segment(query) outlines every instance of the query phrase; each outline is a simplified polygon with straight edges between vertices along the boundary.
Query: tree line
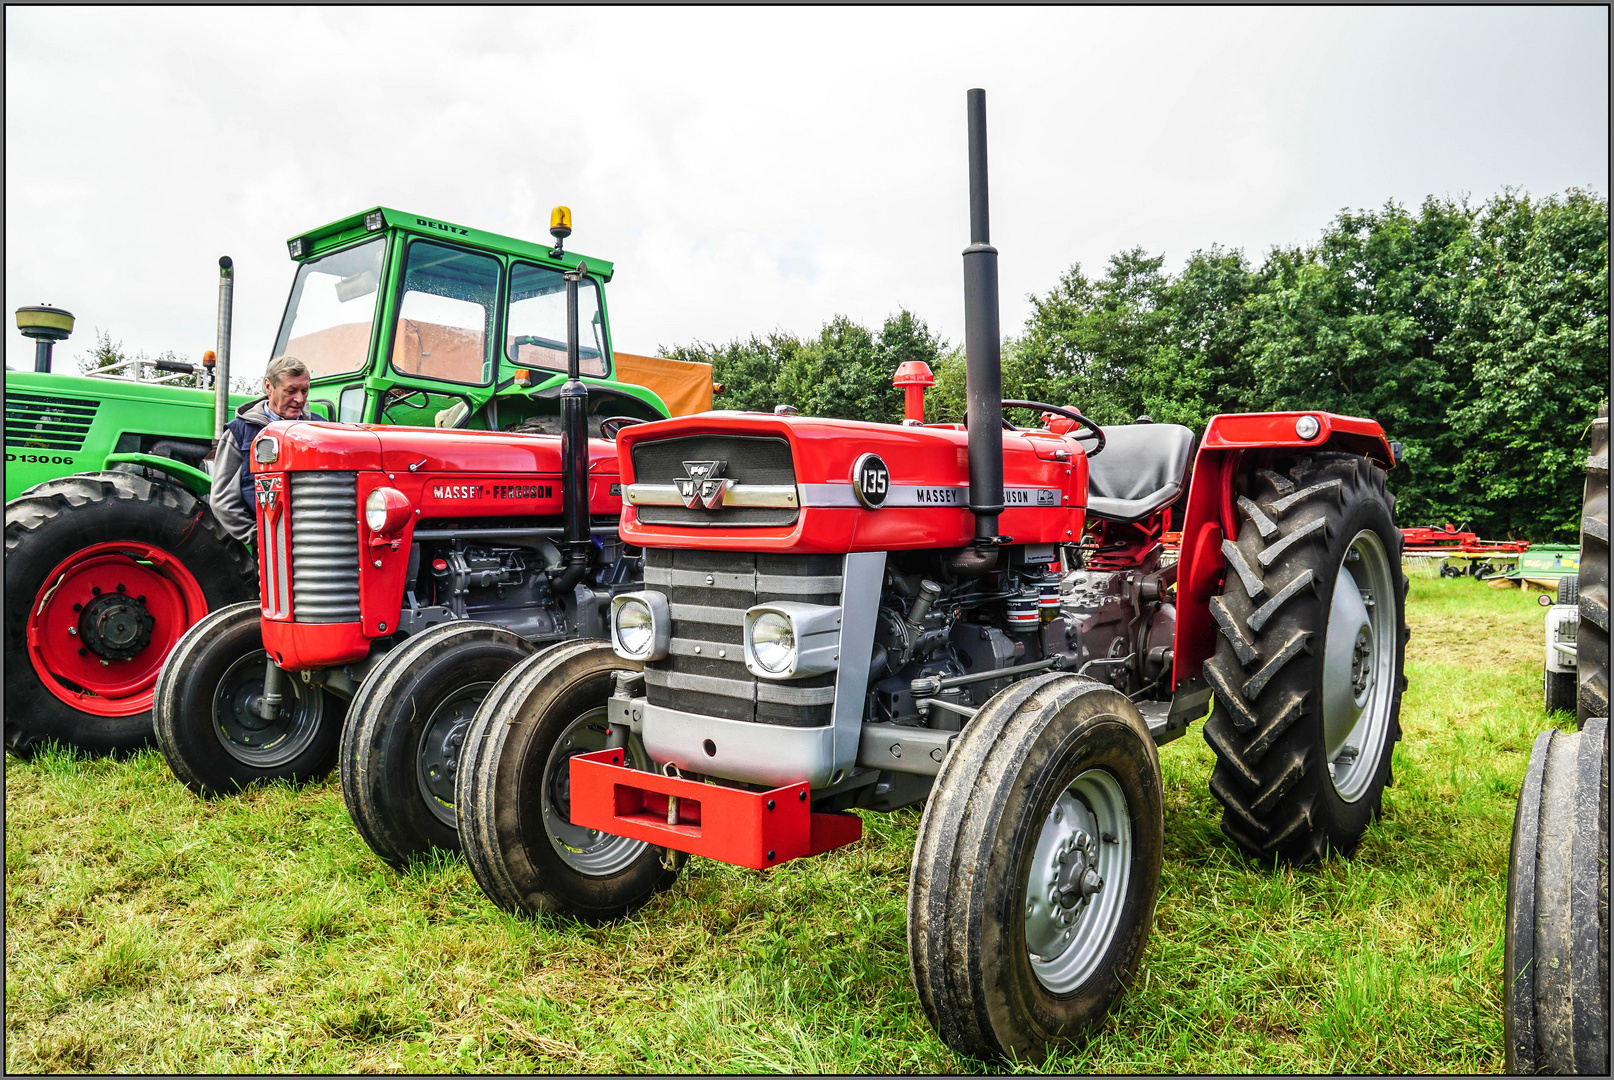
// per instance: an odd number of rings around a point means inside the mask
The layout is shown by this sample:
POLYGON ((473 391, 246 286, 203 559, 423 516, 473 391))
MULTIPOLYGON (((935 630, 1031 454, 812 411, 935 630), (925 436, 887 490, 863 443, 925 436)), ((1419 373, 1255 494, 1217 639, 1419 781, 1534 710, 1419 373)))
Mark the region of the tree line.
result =
MULTIPOLYGON (((1313 243, 1273 249, 1256 265, 1241 251, 1217 246, 1193 252, 1177 273, 1140 247, 1115 254, 1096 277, 1075 263, 1046 294, 1035 295, 1024 328, 1003 341, 1004 396, 1074 405, 1101 424, 1130 422, 1141 415, 1202 430, 1216 413, 1311 409, 1375 418, 1403 446, 1402 463, 1389 474, 1401 524, 1465 523, 1486 537, 1577 542, 1587 426, 1610 388, 1608 200, 1595 192, 1572 189, 1540 200, 1510 189, 1476 206, 1465 199, 1427 198, 1415 212, 1391 201, 1379 210, 1342 210, 1313 243)), ((769 410, 785 402, 810 415, 890 422, 901 420, 902 400, 890 377, 904 360, 924 360, 938 379, 925 396, 928 421, 958 421, 966 408, 963 354, 913 313, 902 309, 875 331, 839 314, 807 339, 780 330, 720 344, 700 342, 661 348, 664 357, 712 363, 721 408, 769 410)))

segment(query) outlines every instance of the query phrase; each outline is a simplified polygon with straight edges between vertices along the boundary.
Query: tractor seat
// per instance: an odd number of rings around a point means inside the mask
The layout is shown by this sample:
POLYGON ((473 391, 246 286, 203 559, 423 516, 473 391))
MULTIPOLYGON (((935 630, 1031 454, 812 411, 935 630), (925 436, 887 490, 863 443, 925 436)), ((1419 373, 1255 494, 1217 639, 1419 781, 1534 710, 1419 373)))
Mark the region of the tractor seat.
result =
POLYGON ((1146 423, 1103 427, 1107 442, 1104 451, 1088 460, 1088 513, 1097 518, 1124 523, 1138 523, 1174 501, 1181 493, 1196 439, 1192 430, 1180 425, 1146 423))

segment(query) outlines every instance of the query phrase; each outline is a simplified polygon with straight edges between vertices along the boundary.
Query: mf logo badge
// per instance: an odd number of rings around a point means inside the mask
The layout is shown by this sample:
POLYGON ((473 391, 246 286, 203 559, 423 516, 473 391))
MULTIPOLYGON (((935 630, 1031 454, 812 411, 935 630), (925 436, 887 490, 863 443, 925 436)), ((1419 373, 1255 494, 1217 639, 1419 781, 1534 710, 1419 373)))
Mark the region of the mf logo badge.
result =
POLYGON ((260 476, 254 477, 254 483, 257 505, 267 513, 273 514, 278 504, 278 497, 281 491, 282 477, 278 475, 260 476))
POLYGON ((682 462, 688 477, 673 481, 686 507, 692 509, 704 506, 711 511, 723 506, 725 492, 733 481, 723 477, 728 462, 720 461, 682 462))
POLYGON ((890 477, 888 468, 880 457, 871 453, 865 453, 856 460, 853 469, 853 482, 854 492, 859 502, 867 509, 876 510, 882 507, 890 491, 890 477))

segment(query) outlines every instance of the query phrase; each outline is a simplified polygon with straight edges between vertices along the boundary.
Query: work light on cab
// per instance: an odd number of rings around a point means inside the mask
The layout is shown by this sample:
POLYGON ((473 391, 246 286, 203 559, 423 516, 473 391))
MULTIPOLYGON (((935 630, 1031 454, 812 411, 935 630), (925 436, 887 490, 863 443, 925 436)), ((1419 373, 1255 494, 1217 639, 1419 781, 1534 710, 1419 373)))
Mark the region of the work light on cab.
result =
POLYGON ((380 533, 395 533, 408 521, 412 510, 409 500, 402 492, 390 487, 378 487, 370 492, 365 501, 365 521, 370 531, 380 533))

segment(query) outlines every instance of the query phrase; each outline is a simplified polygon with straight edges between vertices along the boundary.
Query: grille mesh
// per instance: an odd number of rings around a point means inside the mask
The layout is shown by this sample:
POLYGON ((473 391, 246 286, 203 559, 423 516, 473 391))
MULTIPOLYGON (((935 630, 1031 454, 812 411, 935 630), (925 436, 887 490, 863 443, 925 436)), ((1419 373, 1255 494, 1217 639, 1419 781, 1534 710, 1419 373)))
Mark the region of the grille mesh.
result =
MULTIPOLYGON (((794 485, 796 481, 789 446, 785 439, 773 437, 697 435, 636 444, 632 451, 635 479, 637 483, 666 484, 689 477, 683 462, 722 461, 727 465, 722 475, 743 484, 794 485)), ((724 507, 717 510, 691 509, 680 506, 640 506, 638 516, 644 524, 694 526, 775 526, 795 524, 799 511, 796 507, 724 507)))
POLYGON ((331 472, 327 473, 294 473, 290 475, 291 495, 290 501, 293 619, 298 622, 315 623, 359 622, 360 618, 359 547, 355 472, 331 472))
POLYGON ((57 450, 76 451, 81 449, 98 407, 98 401, 67 397, 49 396, 9 391, 6 395, 4 436, 7 446, 17 448, 26 447, 57 450))
POLYGON ((672 613, 669 657, 646 664, 646 696, 649 703, 698 714, 791 727, 820 727, 832 723, 835 673, 783 681, 758 681, 744 664, 741 620, 745 611, 758 603, 786 600, 834 606, 841 603, 842 556, 647 549, 645 588, 667 595, 672 613))

